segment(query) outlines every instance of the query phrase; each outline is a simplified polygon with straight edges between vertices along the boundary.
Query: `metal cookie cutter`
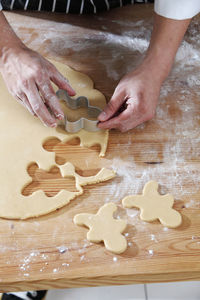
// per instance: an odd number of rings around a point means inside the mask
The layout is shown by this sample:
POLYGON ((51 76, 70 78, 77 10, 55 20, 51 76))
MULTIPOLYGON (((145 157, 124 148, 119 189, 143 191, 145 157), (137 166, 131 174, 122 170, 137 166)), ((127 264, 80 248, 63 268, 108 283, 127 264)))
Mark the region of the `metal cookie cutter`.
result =
POLYGON ((94 118, 97 120, 91 120, 83 117, 79 119, 76 121, 71 121, 67 120, 67 116, 65 114, 65 121, 64 127, 65 125, 65 130, 71 133, 73 133, 77 132, 81 129, 85 129, 87 131, 91 131, 93 132, 101 130, 97 126, 98 121, 97 119, 98 115, 103 111, 99 108, 94 106, 90 106, 88 98, 84 96, 81 96, 75 99, 71 98, 65 90, 64 90, 59 89, 56 93, 57 97, 61 100, 64 100, 68 107, 75 110, 76 109, 83 107, 87 108, 87 111, 88 117, 94 118))

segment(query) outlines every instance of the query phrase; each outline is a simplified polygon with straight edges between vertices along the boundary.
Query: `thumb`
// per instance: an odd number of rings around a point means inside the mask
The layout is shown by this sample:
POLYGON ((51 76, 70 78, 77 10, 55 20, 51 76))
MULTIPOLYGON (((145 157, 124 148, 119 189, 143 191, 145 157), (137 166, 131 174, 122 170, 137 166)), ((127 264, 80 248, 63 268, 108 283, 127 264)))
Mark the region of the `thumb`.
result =
POLYGON ((98 117, 98 120, 101 122, 107 121, 109 119, 117 112, 125 100, 123 92, 119 93, 116 89, 111 99, 108 103, 104 109, 98 117))

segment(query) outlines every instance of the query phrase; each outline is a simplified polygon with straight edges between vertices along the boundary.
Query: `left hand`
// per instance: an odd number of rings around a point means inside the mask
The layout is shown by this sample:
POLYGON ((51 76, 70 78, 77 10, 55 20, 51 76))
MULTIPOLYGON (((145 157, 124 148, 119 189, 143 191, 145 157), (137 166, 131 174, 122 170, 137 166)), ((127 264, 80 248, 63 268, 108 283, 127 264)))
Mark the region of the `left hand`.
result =
POLYGON ((135 70, 123 77, 117 86, 111 99, 107 105, 104 110, 99 116, 99 122, 98 127, 102 129, 110 129, 114 128, 118 129, 122 132, 125 132, 148 120, 152 119, 155 113, 161 86, 162 82, 158 75, 157 79, 153 76, 149 67, 142 65, 144 66, 140 66, 135 70))

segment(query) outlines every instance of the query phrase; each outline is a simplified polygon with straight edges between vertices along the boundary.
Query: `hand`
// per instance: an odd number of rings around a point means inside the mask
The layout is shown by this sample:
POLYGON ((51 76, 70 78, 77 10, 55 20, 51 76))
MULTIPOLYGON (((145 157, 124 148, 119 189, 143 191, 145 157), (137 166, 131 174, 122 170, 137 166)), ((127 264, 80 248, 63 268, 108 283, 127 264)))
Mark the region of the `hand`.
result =
POLYGON ((64 119, 64 115, 52 86, 51 81, 55 83, 60 89, 65 89, 71 97, 76 93, 70 86, 66 78, 48 61, 41 56, 36 52, 31 50, 24 46, 4 49, 0 63, 0 70, 10 93, 17 99, 17 101, 27 108, 30 113, 39 117, 42 122, 47 126, 53 127, 57 127, 56 119, 64 119))
POLYGON ((142 64, 134 71, 125 76, 120 82, 116 88, 114 93, 110 101, 104 110, 99 116, 99 128, 106 129, 117 128, 122 131, 126 131, 133 128, 142 123, 153 118, 155 112, 161 85, 169 73, 173 63, 176 52, 191 20, 190 19, 182 20, 175 20, 167 18, 154 14, 154 26, 149 46, 145 57, 142 64))
POLYGON ((122 132, 127 131, 148 120, 152 119, 155 113, 161 86, 162 81, 159 78, 159 76, 155 77, 153 75, 148 67, 143 65, 139 67, 122 78, 115 90, 113 95, 111 99, 107 105, 104 110, 99 116, 99 122, 98 127, 102 129, 110 129, 114 128, 118 129, 122 132))

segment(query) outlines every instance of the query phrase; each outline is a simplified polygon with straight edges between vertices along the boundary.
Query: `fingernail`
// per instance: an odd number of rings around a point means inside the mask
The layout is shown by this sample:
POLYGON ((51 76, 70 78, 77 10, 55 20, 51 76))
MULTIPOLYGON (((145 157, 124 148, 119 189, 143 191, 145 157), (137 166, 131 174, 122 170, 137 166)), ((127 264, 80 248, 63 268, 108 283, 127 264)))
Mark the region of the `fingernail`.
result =
POLYGON ((98 119, 99 117, 99 120, 103 121, 106 120, 107 115, 105 114, 107 113, 103 112, 99 115, 98 119))
POLYGON ((63 120, 64 119, 64 115, 62 114, 56 114, 56 116, 59 120, 63 120))
POLYGON ((56 128, 57 127, 57 123, 54 123, 50 125, 52 128, 56 128))
POLYGON ((75 95, 76 95, 76 94, 75 90, 71 89, 72 94, 75 95))
POLYGON ((69 85, 70 89, 71 92, 76 94, 75 90, 69 85))

